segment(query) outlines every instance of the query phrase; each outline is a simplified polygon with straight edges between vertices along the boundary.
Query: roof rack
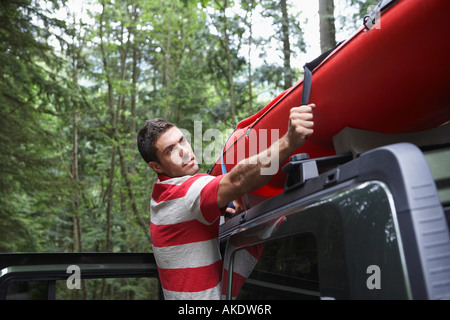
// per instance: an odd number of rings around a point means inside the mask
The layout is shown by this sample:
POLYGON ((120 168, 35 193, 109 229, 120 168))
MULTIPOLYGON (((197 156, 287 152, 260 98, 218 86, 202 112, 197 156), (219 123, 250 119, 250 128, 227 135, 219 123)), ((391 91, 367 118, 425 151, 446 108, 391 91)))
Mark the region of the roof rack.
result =
POLYGON ((287 192, 303 185, 308 180, 317 177, 319 174, 319 168, 324 167, 334 166, 345 163, 353 159, 353 154, 349 152, 343 154, 318 158, 310 159, 307 153, 296 154, 290 158, 290 162, 285 165, 282 169, 283 172, 287 174, 284 191, 287 192))

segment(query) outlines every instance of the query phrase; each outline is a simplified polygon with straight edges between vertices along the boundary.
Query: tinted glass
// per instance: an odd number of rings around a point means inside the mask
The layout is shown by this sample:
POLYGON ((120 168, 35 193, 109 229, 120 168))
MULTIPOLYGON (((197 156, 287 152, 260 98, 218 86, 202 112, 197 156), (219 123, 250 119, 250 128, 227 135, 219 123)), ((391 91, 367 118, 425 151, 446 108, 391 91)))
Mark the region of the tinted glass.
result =
POLYGON ((253 271, 247 279, 238 295, 238 299, 319 299, 319 288, 317 264, 317 247, 315 237, 311 234, 303 234, 298 236, 270 242, 265 244, 260 258, 253 271))

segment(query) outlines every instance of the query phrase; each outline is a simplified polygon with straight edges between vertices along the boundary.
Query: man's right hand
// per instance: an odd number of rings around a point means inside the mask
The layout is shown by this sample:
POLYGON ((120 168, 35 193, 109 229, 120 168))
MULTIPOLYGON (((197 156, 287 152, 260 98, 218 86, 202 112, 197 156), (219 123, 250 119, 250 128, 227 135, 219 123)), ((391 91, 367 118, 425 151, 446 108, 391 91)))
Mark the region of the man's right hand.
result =
POLYGON ((274 162, 277 169, 279 164, 284 162, 293 151, 304 144, 306 138, 313 134, 313 114, 314 104, 291 108, 289 119, 289 127, 287 132, 281 139, 274 143, 267 149, 252 157, 241 161, 229 172, 220 180, 217 200, 219 208, 224 208, 229 202, 241 197, 245 193, 255 190, 265 185, 276 171, 269 174, 262 174, 262 170, 267 167, 271 167, 274 162))
POLYGON ((310 104, 292 108, 290 111, 288 133, 287 131, 286 137, 290 146, 296 149, 297 148, 304 144, 306 139, 313 134, 313 129, 314 125, 313 118, 313 111, 316 106, 314 104, 310 104))

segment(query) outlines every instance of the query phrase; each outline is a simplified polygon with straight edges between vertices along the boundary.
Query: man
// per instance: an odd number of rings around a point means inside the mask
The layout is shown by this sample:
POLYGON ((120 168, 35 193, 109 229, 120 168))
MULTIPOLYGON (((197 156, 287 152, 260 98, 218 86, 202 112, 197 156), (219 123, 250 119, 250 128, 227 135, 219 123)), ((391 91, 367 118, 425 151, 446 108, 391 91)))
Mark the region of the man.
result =
POLYGON ((264 186, 272 176, 261 174, 261 169, 271 167, 272 162, 281 163, 313 133, 313 114, 314 104, 291 108, 287 133, 266 150, 257 155, 241 161, 229 172, 224 175, 216 177, 197 173, 198 167, 192 148, 182 133, 176 126, 161 119, 150 120, 139 132, 137 140, 138 148, 144 160, 158 175, 159 180, 154 185, 151 203, 151 224, 150 228, 153 249, 164 294, 166 299, 220 299, 221 291, 222 261, 218 245, 219 225, 220 218, 229 203, 246 193, 264 186))

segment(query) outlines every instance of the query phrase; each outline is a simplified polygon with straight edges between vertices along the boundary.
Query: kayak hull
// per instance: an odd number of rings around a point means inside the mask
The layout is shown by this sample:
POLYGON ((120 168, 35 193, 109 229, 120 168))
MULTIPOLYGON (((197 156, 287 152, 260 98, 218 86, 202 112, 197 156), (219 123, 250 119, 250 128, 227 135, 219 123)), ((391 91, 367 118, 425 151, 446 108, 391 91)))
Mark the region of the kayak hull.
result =
MULTIPOLYGON (((314 134, 292 154, 307 153, 312 158, 334 155, 333 136, 346 127, 389 134, 420 131, 438 127, 450 120, 450 63, 448 56, 450 45, 450 0, 401 0, 395 2, 382 13, 379 23, 369 30, 363 27, 350 38, 341 44, 317 67, 313 70, 312 85, 309 101, 317 106, 314 112, 314 134)), ((289 112, 291 108, 299 106, 302 98, 304 78, 291 88, 282 93, 256 114, 240 122, 226 144, 222 155, 212 167, 211 174, 218 175, 231 170, 240 159, 260 152, 287 131, 289 112)), ((264 197, 271 197, 283 192, 285 176, 280 169, 266 186, 251 193, 264 197)), ((282 167, 285 163, 281 163, 277 166, 282 167)))

